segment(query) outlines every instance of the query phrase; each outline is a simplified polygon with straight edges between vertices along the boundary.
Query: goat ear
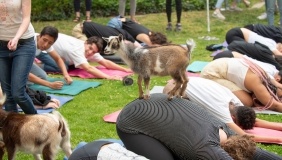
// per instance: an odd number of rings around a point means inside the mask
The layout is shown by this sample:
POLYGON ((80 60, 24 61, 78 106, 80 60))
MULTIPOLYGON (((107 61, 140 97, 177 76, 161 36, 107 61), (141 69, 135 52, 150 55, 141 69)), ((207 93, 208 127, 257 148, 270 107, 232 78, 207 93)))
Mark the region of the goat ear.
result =
POLYGON ((123 39, 123 35, 121 34, 120 33, 118 37, 119 41, 122 41, 123 39))
POLYGON ((110 38, 103 37, 101 38, 107 42, 110 41, 108 39, 110 38))

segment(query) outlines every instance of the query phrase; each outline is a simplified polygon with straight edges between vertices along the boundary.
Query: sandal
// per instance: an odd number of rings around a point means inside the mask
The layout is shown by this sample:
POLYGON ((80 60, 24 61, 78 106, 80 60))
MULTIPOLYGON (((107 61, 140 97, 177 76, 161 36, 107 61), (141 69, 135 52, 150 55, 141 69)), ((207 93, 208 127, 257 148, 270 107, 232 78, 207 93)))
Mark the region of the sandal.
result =
POLYGON ((91 16, 86 16, 86 20, 84 21, 89 22, 91 22, 92 21, 90 17, 91 16))
POLYGON ((76 18, 72 21, 75 22, 79 22, 80 21, 80 17, 74 17, 76 18))

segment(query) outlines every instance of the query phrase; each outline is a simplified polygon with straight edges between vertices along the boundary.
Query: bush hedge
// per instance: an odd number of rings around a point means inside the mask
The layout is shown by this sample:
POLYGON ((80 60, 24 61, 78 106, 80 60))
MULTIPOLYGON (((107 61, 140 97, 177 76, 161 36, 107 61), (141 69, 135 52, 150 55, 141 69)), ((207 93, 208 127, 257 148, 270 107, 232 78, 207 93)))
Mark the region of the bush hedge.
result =
MULTIPOLYGON (((69 17, 74 17, 74 11, 73 0, 44 0, 46 1, 38 0, 32 0, 32 20, 37 21, 44 21, 63 20, 71 18, 69 17)), ((93 17, 105 17, 109 16, 118 15, 118 0, 93 0, 91 15, 93 17)), ((165 11, 165 6, 166 0, 137 0, 136 14, 160 13, 165 11)), ((198 10, 202 10, 206 8, 206 0, 182 0, 182 5, 183 11, 198 10)), ((82 17, 85 12, 85 5, 84 0, 81 0, 81 11, 82 17)), ((209 5, 212 10, 215 6, 216 0, 210 0, 209 5)), ((130 10, 129 0, 128 1, 126 7, 126 15, 128 15, 130 10)), ((175 2, 176 1, 172 0, 173 10, 175 7, 175 2)))

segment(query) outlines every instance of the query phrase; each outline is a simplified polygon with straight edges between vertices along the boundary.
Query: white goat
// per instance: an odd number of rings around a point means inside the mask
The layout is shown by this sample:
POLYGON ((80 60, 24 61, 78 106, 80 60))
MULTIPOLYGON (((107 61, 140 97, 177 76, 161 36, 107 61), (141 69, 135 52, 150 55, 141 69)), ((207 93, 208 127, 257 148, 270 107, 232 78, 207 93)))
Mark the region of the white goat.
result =
POLYGON ((159 46, 139 48, 135 47, 133 43, 123 40, 123 36, 121 34, 118 36, 111 36, 108 38, 102 37, 107 43, 104 53, 106 54, 111 53, 116 51, 124 61, 131 69, 134 73, 138 74, 138 78, 139 96, 140 99, 144 98, 145 100, 149 99, 149 88, 150 76, 171 76, 174 80, 176 84, 174 88, 169 92, 168 100, 171 100, 174 95, 178 97, 182 96, 186 98, 185 91, 187 84, 189 80, 186 73, 186 69, 190 61, 190 57, 191 53, 195 47, 195 42, 191 39, 186 41, 187 49, 179 45, 172 44, 159 46), (141 83, 144 78, 146 93, 144 97, 141 83), (176 91, 181 88, 180 92, 176 91))
MULTIPOLYGON (((0 159, 3 159, 4 152, 4 148, 6 148, 8 155, 8 160, 14 160, 17 152, 20 151, 33 154, 34 158, 37 160, 41 160, 40 154, 42 154, 44 160, 54 160, 57 152, 60 147, 68 157, 71 155, 70 132, 66 121, 61 114, 57 111, 53 111, 53 114, 42 114, 30 115, 20 114, 12 112, 9 113, 1 109, 0 112, 0 159)), ((6 97, 5 95, 0 96, 0 107, 4 104, 6 97)))

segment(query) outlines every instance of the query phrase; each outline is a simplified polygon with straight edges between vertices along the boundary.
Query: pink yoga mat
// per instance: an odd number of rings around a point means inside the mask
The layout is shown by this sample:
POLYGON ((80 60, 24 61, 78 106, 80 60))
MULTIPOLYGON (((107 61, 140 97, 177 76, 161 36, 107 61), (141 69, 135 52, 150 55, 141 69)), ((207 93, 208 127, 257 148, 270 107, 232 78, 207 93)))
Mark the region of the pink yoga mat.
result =
MULTIPOLYGON (((281 138, 282 136, 282 131, 279 131, 265 128, 255 127, 251 130, 245 130, 246 133, 248 133, 261 136, 279 137, 281 138)), ((261 141, 261 143, 269 143, 282 144, 282 143, 274 142, 261 141)), ((282 125, 281 122, 280 125, 282 125)))
POLYGON ((103 117, 103 120, 106 122, 116 123, 117 118, 119 114, 121 111, 122 110, 119 110, 115 112, 110 114, 103 117))
MULTIPOLYGON (((186 72, 187 76, 190 77, 200 77, 200 74, 198 73, 186 72)), ((167 82, 169 82, 173 81, 173 79, 172 79, 167 82)))
MULTIPOLYGON (((133 74, 133 72, 130 72, 130 73, 117 70, 108 69, 102 66, 97 66, 96 68, 103 72, 104 73, 111 76, 119 76, 123 77, 133 74)), ((77 76, 81 78, 97 78, 97 77, 92 75, 92 74, 87 73, 85 70, 81 69, 74 69, 76 70, 71 70, 68 72, 70 76, 77 76)))

